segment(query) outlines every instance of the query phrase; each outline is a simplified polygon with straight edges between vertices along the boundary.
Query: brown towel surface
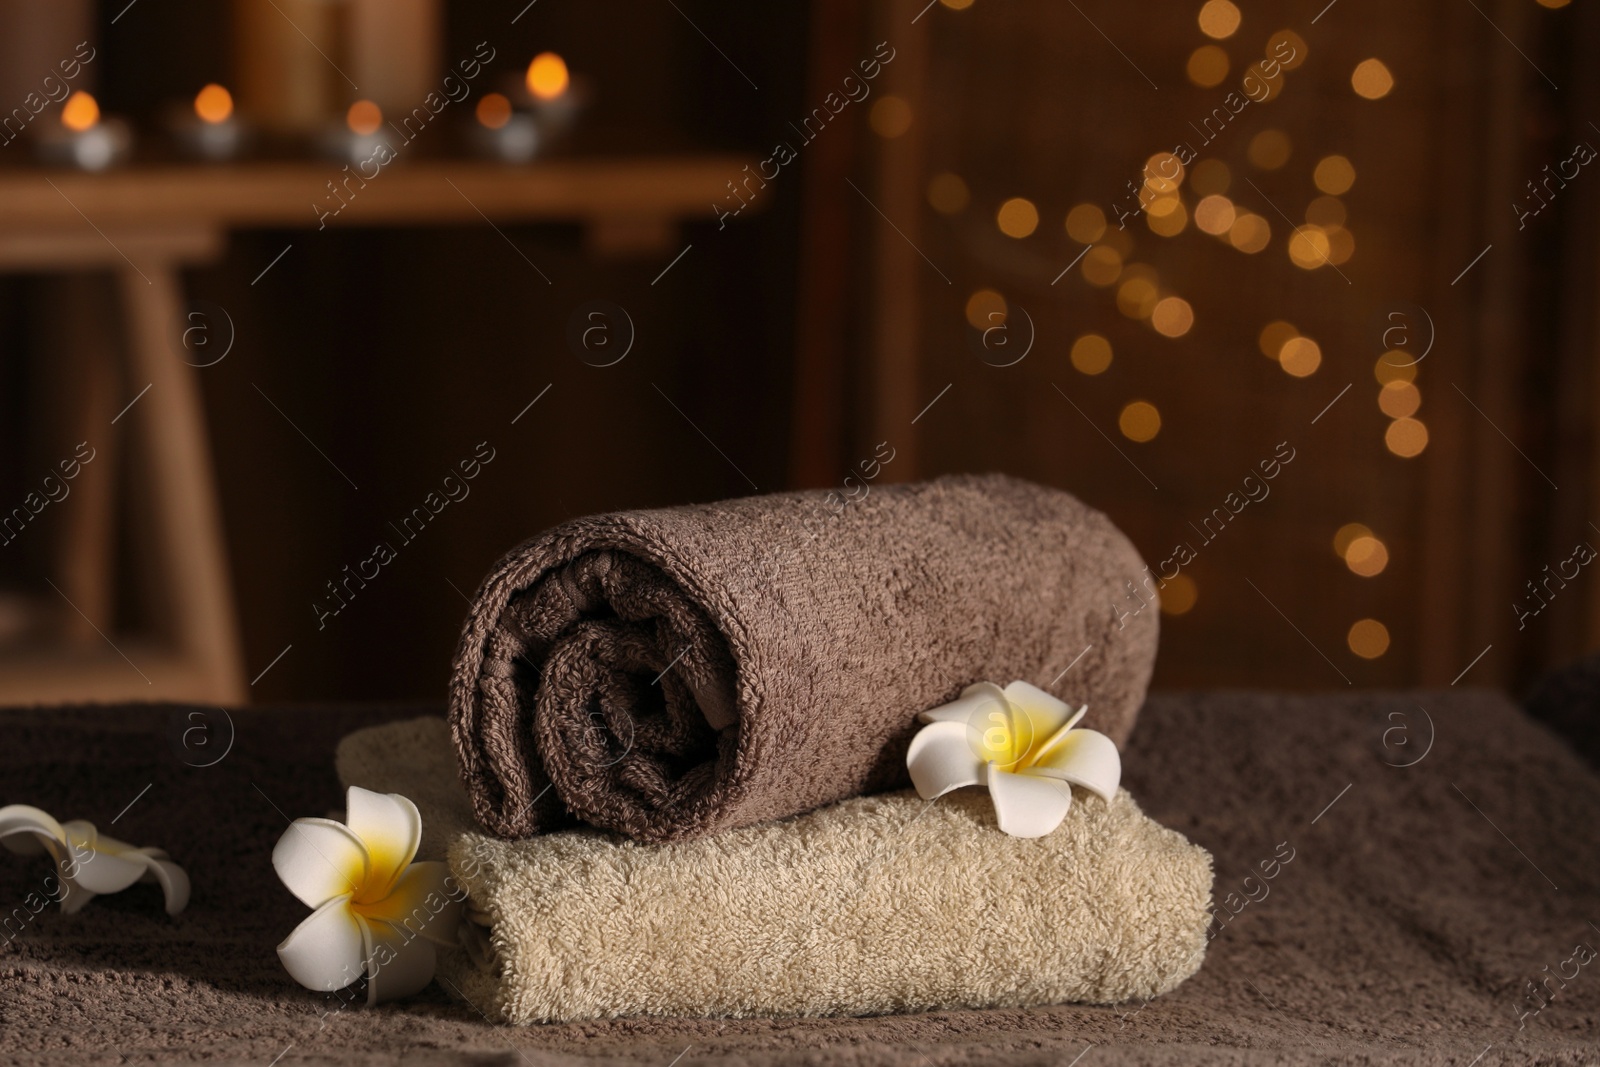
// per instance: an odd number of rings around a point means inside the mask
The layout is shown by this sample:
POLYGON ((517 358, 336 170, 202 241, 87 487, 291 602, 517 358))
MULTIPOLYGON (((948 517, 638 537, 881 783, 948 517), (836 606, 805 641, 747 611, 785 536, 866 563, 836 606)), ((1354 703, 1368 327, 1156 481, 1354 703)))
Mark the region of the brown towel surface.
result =
MULTIPOLYGON (((52 903, 30 918, 27 903, 53 869, 45 859, 0 861, 0 901, 13 921, 0 937, 0 1063, 25 1067, 168 1063, 297 1067, 669 1067, 767 1067, 1068 1067, 1228 1067, 1468 1067, 1570 1067, 1596 1063, 1600 1039, 1600 975, 1593 960, 1561 988, 1577 943, 1600 946, 1600 873, 1600 774, 1501 696, 1461 687, 1435 692, 1345 691, 1321 695, 1232 692, 1152 695, 1124 754, 1124 783, 1147 814, 1215 855, 1219 930, 1197 975, 1147 1005, 951 1010, 863 1018, 623 1019, 508 1029, 485 1020, 490 1002, 460 1003, 443 983, 409 1001, 368 1010, 351 994, 313 994, 287 977, 273 947, 309 913, 277 880, 269 859, 290 818, 325 813, 345 802, 331 759, 337 740, 357 728, 444 710, 418 706, 257 706, 231 710, 231 729, 216 709, 135 704, 0 710, 0 777, 9 798, 112 825, 125 840, 164 847, 189 871, 196 890, 184 915, 168 918, 154 885, 100 898, 70 917, 52 903), (1263 887, 1262 868, 1286 841, 1296 857, 1263 887), (203 750, 184 732, 204 722, 211 732, 203 750)), ((473 820, 462 792, 456 826, 473 820)))
POLYGON ((464 780, 480 823, 496 835, 518 838, 583 821, 649 841, 680 840, 802 812, 832 801, 906 784, 904 757, 918 712, 952 699, 971 681, 1023 679, 1090 710, 1084 723, 1124 743, 1146 690, 1157 644, 1157 611, 1137 610, 1126 585, 1144 577, 1138 552, 1106 517, 1062 491, 990 474, 882 488, 839 509, 815 491, 576 519, 523 543, 499 562, 478 591, 455 659, 450 694, 450 720, 464 780))

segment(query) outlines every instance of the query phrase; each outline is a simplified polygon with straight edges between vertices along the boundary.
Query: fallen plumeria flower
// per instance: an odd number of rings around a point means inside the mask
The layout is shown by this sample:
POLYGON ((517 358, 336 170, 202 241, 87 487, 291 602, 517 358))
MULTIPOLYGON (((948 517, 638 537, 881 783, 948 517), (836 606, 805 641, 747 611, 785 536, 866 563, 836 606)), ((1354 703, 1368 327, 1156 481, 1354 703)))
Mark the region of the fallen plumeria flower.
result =
POLYGON ((28 805, 10 805, 0 808, 0 842, 11 852, 24 855, 49 854, 55 863, 65 891, 58 898, 64 913, 72 914, 84 907, 94 896, 119 892, 138 882, 157 882, 162 886, 167 914, 176 915, 186 908, 190 895, 190 882, 184 870, 169 859, 166 852, 157 848, 139 848, 99 833, 93 824, 79 819, 62 824, 45 811, 28 805))
POLYGON ((918 794, 928 801, 961 786, 988 785, 1002 832, 1019 837, 1040 837, 1053 831, 1065 817, 1071 805, 1071 785, 1079 785, 1112 802, 1120 780, 1120 758, 1114 743, 1100 732, 1075 727, 1087 711, 1086 705, 1073 712, 1070 706, 1027 682, 1015 681, 1003 689, 991 682, 971 684, 956 701, 918 715, 927 725, 912 739, 906 762, 918 794))
POLYGON ((436 964, 435 945, 455 947, 464 894, 443 862, 412 862, 421 839, 421 818, 414 804, 405 797, 352 787, 348 789, 346 824, 320 818, 295 819, 273 851, 273 866, 291 892, 314 911, 276 949, 290 975, 306 988, 326 992, 342 989, 366 975, 368 1005, 412 995, 431 982, 436 964))

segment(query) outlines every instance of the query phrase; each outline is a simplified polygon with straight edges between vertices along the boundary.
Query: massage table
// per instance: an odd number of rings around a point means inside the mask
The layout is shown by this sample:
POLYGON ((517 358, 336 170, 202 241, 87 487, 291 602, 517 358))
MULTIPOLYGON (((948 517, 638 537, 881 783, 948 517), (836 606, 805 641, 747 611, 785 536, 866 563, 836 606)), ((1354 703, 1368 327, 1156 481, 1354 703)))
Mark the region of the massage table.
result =
POLYGON ((44 861, 0 853, 0 1062, 26 1064, 142 1063, 654 1065, 900 1064, 1231 1065, 1326 1063, 1491 1065, 1600 1063, 1600 963, 1575 964, 1577 945, 1600 946, 1600 778, 1563 738, 1493 691, 1152 694, 1124 755, 1124 784, 1150 816, 1210 850, 1215 858, 1213 935, 1202 970, 1172 993, 1144 1003, 857 1018, 623 1019, 526 1028, 500 1027, 435 985, 408 1001, 370 1009, 296 986, 273 951, 306 912, 273 875, 271 849, 293 817, 328 814, 343 804, 332 755, 349 730, 444 709, 419 704, 224 708, 146 705, 0 710, 0 803, 32 803, 63 819, 84 818, 124 841, 162 847, 191 874, 194 895, 186 912, 169 919, 154 885, 96 898, 76 916, 23 905, 52 871, 44 861))

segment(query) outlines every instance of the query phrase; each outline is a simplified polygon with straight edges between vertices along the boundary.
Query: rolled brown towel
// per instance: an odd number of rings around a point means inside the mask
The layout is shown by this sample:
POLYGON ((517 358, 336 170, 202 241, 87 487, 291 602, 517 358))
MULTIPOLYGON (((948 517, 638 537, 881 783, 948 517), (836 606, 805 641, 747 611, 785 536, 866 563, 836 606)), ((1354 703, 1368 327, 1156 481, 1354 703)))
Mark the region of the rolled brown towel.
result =
POLYGON ((521 544, 499 562, 477 592, 454 662, 449 711, 462 774, 479 823, 498 836, 517 838, 585 822, 650 842, 680 840, 799 813, 840 799, 906 784, 905 754, 920 711, 953 700, 970 682, 1026 680, 1090 711, 1084 723, 1123 744, 1145 694, 1156 650, 1157 613, 1143 562, 1130 542, 1105 516, 1062 491, 999 475, 961 476, 883 488, 840 506, 821 492, 790 493, 576 519, 521 544))

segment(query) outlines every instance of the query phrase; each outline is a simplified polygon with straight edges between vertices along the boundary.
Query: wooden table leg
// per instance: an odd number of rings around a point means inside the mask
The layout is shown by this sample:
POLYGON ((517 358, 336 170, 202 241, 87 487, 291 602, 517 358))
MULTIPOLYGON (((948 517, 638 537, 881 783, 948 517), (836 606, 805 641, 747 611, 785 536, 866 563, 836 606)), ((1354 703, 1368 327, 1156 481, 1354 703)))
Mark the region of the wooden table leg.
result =
POLYGON ((95 625, 108 625, 115 614, 117 429, 111 422, 121 407, 118 359, 120 344, 114 306, 108 299, 112 281, 101 272, 76 271, 47 278, 40 307, 45 322, 50 322, 55 351, 49 359, 38 359, 46 421, 52 432, 48 469, 66 489, 71 503, 59 511, 60 538, 50 554, 62 595, 75 610, 58 605, 64 639, 81 647, 98 647, 102 639, 95 625), (74 479, 61 479, 60 462, 74 462, 80 442, 93 450, 94 462, 80 466, 74 479))
POLYGON ((127 266, 116 270, 128 326, 131 394, 151 385, 144 397, 129 411, 136 461, 147 465, 145 472, 152 494, 156 560, 168 601, 163 607, 181 653, 203 677, 205 689, 219 703, 241 703, 247 696, 231 580, 196 369, 182 361, 172 347, 173 328, 184 316, 177 261, 144 259, 142 270, 127 266))

